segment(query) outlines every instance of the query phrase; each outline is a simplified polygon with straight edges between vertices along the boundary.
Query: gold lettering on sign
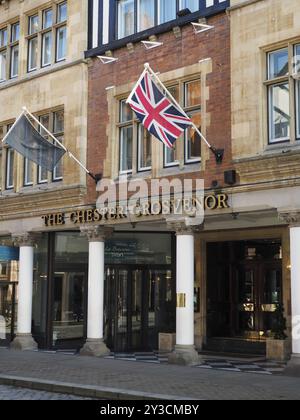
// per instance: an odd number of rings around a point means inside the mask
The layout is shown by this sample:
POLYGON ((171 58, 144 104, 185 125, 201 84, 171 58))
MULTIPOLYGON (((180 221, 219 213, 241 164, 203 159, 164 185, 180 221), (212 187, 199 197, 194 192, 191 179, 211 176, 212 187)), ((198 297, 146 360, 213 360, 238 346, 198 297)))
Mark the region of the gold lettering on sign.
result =
POLYGON ((65 224, 65 214, 63 213, 58 213, 56 214, 51 214, 43 216, 42 217, 47 227, 63 225, 65 224))

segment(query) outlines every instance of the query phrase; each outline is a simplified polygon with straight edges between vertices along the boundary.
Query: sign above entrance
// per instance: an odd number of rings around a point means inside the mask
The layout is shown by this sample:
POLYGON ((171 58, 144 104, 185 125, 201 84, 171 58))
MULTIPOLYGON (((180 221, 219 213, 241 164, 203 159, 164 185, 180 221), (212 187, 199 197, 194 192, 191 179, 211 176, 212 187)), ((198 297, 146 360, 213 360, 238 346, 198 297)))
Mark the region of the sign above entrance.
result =
POLYGON ((61 226, 66 225, 67 222, 73 225, 77 225, 93 223, 103 224, 107 222, 114 223, 122 223, 130 221, 139 222, 143 218, 158 217, 169 216, 173 214, 177 214, 178 210, 188 209, 190 212, 200 207, 206 210, 212 211, 228 209, 230 207, 228 203, 229 199, 228 194, 213 194, 205 196, 203 202, 195 198, 182 199, 162 200, 148 201, 141 203, 135 205, 131 212, 130 218, 127 210, 127 206, 117 205, 113 207, 78 209, 68 214, 64 213, 53 213, 42 216, 46 227, 61 226))
POLYGON ((4 246, 0 246, 0 261, 18 261, 19 259, 19 248, 4 246))

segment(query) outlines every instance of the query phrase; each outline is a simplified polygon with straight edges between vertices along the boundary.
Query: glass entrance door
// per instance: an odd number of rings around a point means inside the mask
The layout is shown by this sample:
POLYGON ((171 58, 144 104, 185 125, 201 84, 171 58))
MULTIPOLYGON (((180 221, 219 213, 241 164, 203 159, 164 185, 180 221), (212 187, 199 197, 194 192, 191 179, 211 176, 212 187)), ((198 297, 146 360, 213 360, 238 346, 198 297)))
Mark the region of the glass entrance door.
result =
POLYGON ((17 283, 6 283, 0 281, 0 345, 7 346, 13 339, 15 334, 16 328, 16 293, 17 283))
POLYGON ((108 267, 106 270, 105 293, 105 331, 106 341, 111 350, 119 352, 132 351, 141 351, 158 349, 158 336, 159 332, 175 332, 175 326, 176 309, 175 304, 175 283, 172 278, 172 271, 169 269, 163 269, 131 267, 108 267))
POLYGON ((87 276, 86 272, 54 272, 54 293, 53 316, 52 328, 53 344, 54 347, 71 347, 73 342, 75 347, 84 339, 85 334, 86 292, 86 280, 87 276))

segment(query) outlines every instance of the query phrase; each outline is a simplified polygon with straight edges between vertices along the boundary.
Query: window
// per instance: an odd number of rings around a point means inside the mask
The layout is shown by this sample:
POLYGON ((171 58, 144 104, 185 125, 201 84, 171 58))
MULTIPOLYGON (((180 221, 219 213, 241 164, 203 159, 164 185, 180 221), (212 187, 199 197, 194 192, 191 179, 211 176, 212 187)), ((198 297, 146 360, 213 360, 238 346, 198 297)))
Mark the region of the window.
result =
POLYGON ((57 30, 57 37, 56 41, 57 49, 56 60, 57 62, 60 61, 64 60, 66 56, 66 28, 65 26, 58 29, 57 30))
POLYGON ((133 148, 134 120, 134 115, 129 106, 127 105, 124 99, 120 104, 120 124, 119 133, 120 143, 119 147, 120 159, 120 174, 127 174, 132 173, 133 169, 133 148))
POLYGON ((37 66, 38 44, 38 38, 37 34, 39 30, 39 20, 38 15, 34 15, 34 16, 29 17, 29 27, 28 32, 30 37, 28 40, 28 70, 29 72, 35 70, 36 70, 37 66))
POLYGON ((27 159, 24 159, 24 186, 32 186, 33 184, 33 162, 27 159))
MULTIPOLYGON (((55 137, 63 144, 64 132, 64 110, 59 110, 54 112, 46 114, 41 115, 39 118, 40 123, 48 130, 52 132, 55 137)), ((38 184, 48 183, 49 179, 47 170, 38 166, 37 171, 37 180, 38 184)), ((63 179, 63 170, 62 161, 60 161, 53 171, 52 176, 52 181, 59 181, 63 179)), ((49 141, 52 141, 47 132, 43 128, 39 126, 39 130, 42 136, 49 141)))
POLYGON ((52 31, 53 17, 53 13, 52 9, 48 9, 43 11, 43 31, 44 31, 42 35, 42 68, 51 64, 52 54, 52 31))
POLYGON ((7 76, 7 44, 8 40, 7 35, 7 28, 4 28, 0 30, 0 83, 6 80, 7 76))
POLYGON ((155 2, 152 0, 138 0, 138 31, 142 31, 152 27, 155 25, 155 2))
MULTIPOLYGON (((185 110, 188 115, 196 126, 201 132, 201 87, 200 80, 195 80, 195 81, 184 83, 184 104, 185 110)), ((196 162, 200 160, 201 152, 201 139, 199 135, 193 127, 185 131, 185 163, 191 163, 196 162)))
POLYGON ((187 8, 192 12, 194 12, 198 10, 199 8, 199 0, 180 0, 180 10, 186 9, 187 8))
POLYGON ((268 69, 267 73, 268 83, 267 90, 268 88, 268 104, 269 126, 269 143, 272 144, 281 142, 290 141, 291 137, 291 132, 290 128, 291 124, 290 94, 291 88, 290 84, 292 83, 289 79, 289 52, 287 47, 268 54, 268 69))
MULTIPOLYGON (((63 143, 64 135, 64 112, 62 111, 57 111, 53 113, 53 133, 56 138, 62 143, 63 143)), ((53 181, 57 181, 62 180, 63 176, 63 172, 62 161, 61 159, 58 164, 54 169, 53 174, 53 181)))
POLYGON ((134 27, 135 17, 134 10, 135 0, 121 0, 123 1, 118 1, 118 17, 119 15, 118 24, 118 38, 120 39, 128 36, 133 34, 135 32, 134 27))
MULTIPOLYGON (((201 159, 201 137, 191 128, 186 130, 185 129, 184 142, 179 138, 175 143, 174 149, 164 148, 164 166, 167 167, 179 165, 181 156, 185 156, 182 160, 186 164, 199 162, 201 159), (184 150, 182 150, 182 146, 184 143, 184 150)), ((167 88, 176 101, 183 104, 183 109, 199 129, 201 132, 201 87, 200 78, 192 81, 182 82, 179 85, 167 88)))
POLYGON ((152 137, 150 133, 140 124, 138 130, 138 171, 144 171, 151 170, 152 162, 152 137))
POLYGON ((37 14, 28 17, 28 34, 27 38, 28 42, 28 72, 36 70, 42 67, 46 67, 57 62, 63 61, 66 57, 67 47, 67 1, 59 4, 55 4, 50 8, 40 10, 37 14))
POLYGON ((66 55, 66 45, 67 29, 66 25, 67 19, 67 3, 65 2, 63 3, 58 5, 57 8, 57 24, 58 24, 62 25, 56 30, 56 62, 61 61, 65 59, 66 55))
POLYGON ((16 23, 11 26, 11 48, 10 52, 11 56, 10 67, 10 78, 14 78, 18 76, 19 68, 19 44, 18 44, 20 32, 20 27, 19 23, 16 23))
POLYGON ((6 151, 6 183, 5 187, 7 190, 15 188, 14 187, 14 165, 15 153, 13 149, 9 148, 7 148, 6 151))
POLYGON ((176 19, 177 12, 188 7, 192 13, 200 9, 200 0, 117 0, 117 25, 118 39, 121 39, 137 32, 146 30, 156 25, 165 23, 176 19))
MULTIPOLYGON (((45 169, 39 166, 38 165, 37 172, 37 180, 38 184, 48 183, 48 171, 45 169)), ((50 126, 50 115, 48 114, 38 117, 41 124, 48 130, 49 130, 50 126)), ((48 135, 39 125, 38 127, 40 134, 48 140, 48 135)))
MULTIPOLYGON (((296 139, 300 140, 300 80, 296 80, 295 83, 295 88, 296 108, 296 139)), ((295 59, 294 66, 295 64, 294 72, 299 74, 300 72, 300 45, 296 45, 295 47, 294 56, 295 54, 295 59)))
POLYGON ((158 17, 158 23, 160 24, 176 19, 177 4, 176 0, 159 0, 158 17))

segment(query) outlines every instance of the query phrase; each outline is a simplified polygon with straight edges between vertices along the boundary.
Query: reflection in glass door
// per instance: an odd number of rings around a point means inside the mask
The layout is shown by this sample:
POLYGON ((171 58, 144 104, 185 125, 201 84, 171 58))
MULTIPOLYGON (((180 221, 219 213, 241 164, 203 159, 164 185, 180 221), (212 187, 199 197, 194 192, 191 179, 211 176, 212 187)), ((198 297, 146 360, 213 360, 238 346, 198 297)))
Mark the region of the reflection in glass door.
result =
POLYGON ((53 346, 57 347, 63 344, 71 341, 76 342, 84 339, 85 333, 85 313, 86 309, 85 298, 85 294, 86 272, 56 272, 54 275, 54 286, 53 321, 52 325, 53 331, 53 346))
POLYGON ((158 349, 158 336, 159 332, 175 332, 176 315, 175 298, 175 283, 170 269, 123 268, 109 267, 106 270, 105 293, 105 336, 108 347, 112 350, 120 352, 125 351, 141 351, 158 349))
POLYGON ((16 329, 16 291, 17 283, 8 283, 0 282, 0 345, 7 345, 11 342, 14 337, 16 329))

